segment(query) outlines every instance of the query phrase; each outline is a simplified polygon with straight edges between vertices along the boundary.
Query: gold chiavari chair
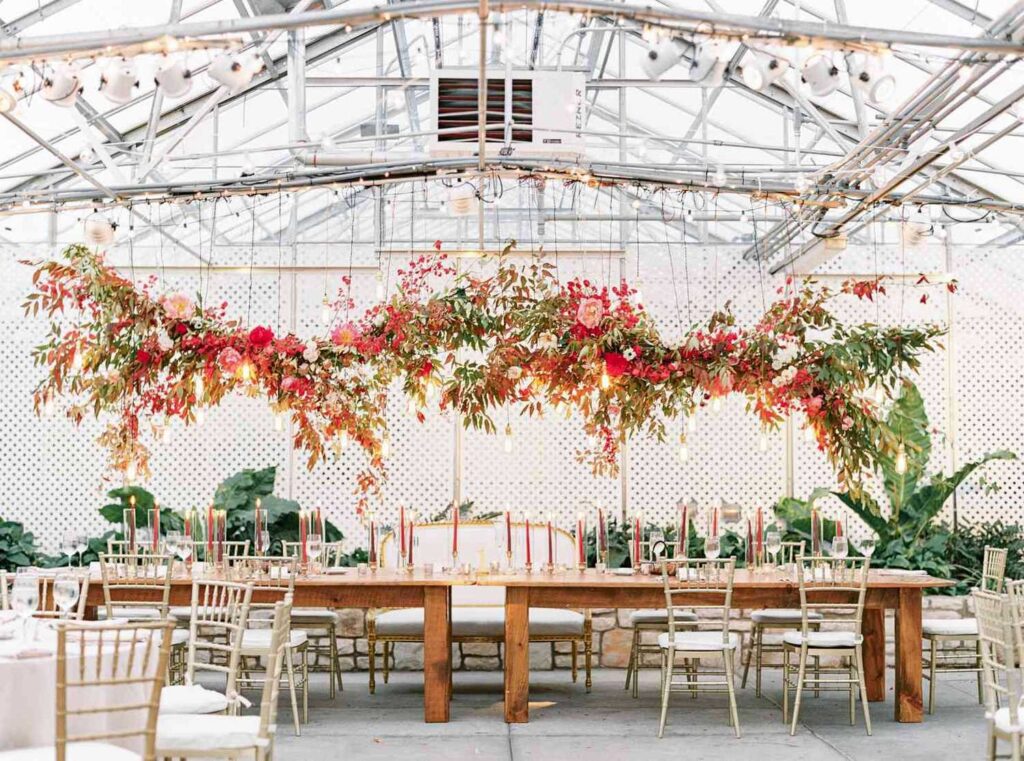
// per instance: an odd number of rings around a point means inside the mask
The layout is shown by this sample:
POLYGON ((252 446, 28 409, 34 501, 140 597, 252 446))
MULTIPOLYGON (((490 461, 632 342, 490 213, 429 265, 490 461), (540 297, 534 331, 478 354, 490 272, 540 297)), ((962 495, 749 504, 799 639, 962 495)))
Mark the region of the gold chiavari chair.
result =
MULTIPOLYGON (((795 609, 771 609, 755 610, 750 614, 751 626, 750 643, 744 655, 741 688, 746 688, 751 661, 754 660, 755 680, 755 696, 762 697, 762 670, 768 666, 763 658, 767 654, 777 654, 781 656, 783 651, 783 633, 800 625, 802 621, 802 610, 795 609)), ((779 563, 784 566, 794 564, 797 558, 804 554, 805 542, 801 541, 783 542, 778 557, 779 563)), ((812 611, 810 624, 812 631, 819 628, 815 622, 820 618, 820 614, 812 611)), ((820 658, 814 657, 814 666, 817 674, 820 658)))
MULTIPOLYGON (((254 557, 237 558, 232 567, 232 573, 236 580, 249 584, 253 587, 252 601, 250 605, 250 620, 242 638, 240 674, 237 680, 238 688, 243 689, 261 684, 263 680, 252 675, 259 663, 270 656, 272 629, 255 627, 259 624, 262 610, 276 610, 275 605, 287 597, 293 598, 297 572, 297 562, 290 557, 254 557)), ((301 686, 303 707, 301 718, 302 723, 308 722, 308 638, 301 629, 291 629, 285 647, 284 678, 288 686, 296 735, 300 734, 300 715, 298 708, 297 689, 301 686), (302 680, 297 679, 294 667, 298 655, 302 680)))
POLYGON ((57 627, 55 744, 51 746, 0 752, 0 758, 21 761, 74 761, 78 759, 94 759, 156 761, 155 741, 158 709, 169 654, 171 624, 164 622, 145 622, 124 624, 67 622, 57 627), (133 740, 142 744, 141 754, 127 750, 122 745, 133 740))
MULTIPOLYGON (((1005 587, 1009 600, 1011 621, 1016 651, 1019 665, 1024 666, 1024 579, 1019 580, 1005 580, 1005 587)), ((1024 679, 1024 672, 1021 677, 1024 679)))
MULTIPOLYGON (((241 558, 249 557, 250 540, 246 540, 224 541, 224 556, 229 566, 241 558)), ((185 606, 171 606, 168 613, 176 622, 178 626, 187 629, 189 625, 189 617, 191 613, 191 605, 185 606)), ((205 543, 196 542, 193 547, 193 553, 199 553, 201 549, 205 558, 205 547, 205 543)))
POLYGON ((8 610, 10 607, 8 596, 8 588, 9 582, 7 572, 0 570, 0 610, 8 610))
MULTIPOLYGON (((104 593, 104 613, 107 620, 148 621, 169 621, 169 602, 172 576, 170 555, 143 553, 100 554, 101 579, 104 593)), ((172 637, 168 683, 178 682, 182 675, 188 637, 188 631, 175 630, 172 637)))
MULTIPOLYGON (((329 673, 329 695, 332 700, 336 697, 336 690, 343 690, 341 665, 337 645, 337 628, 340 618, 335 610, 327 608, 292 608, 292 627, 303 631, 307 634, 309 653, 312 657, 312 662, 308 664, 309 672, 329 673), (320 662, 322 658, 326 660, 326 664, 320 662)), ((317 561, 322 569, 340 563, 340 542, 324 543, 317 561)), ((301 553, 301 542, 282 541, 282 556, 299 560, 301 553)))
POLYGON ((65 615, 57 604, 54 594, 54 587, 58 576, 48 575, 38 575, 39 601, 36 611, 32 614, 34 618, 51 618, 71 620, 84 620, 89 583, 89 577, 83 574, 67 574, 74 576, 79 588, 79 595, 74 608, 65 615))
POLYGON ((988 758, 992 761, 997 758, 998 740, 1010 742, 1010 759, 1021 761, 1024 736, 1024 710, 1022 706, 1021 683, 1019 671, 1020 653, 1016 646, 1018 638, 1014 631, 1014 617, 1010 595, 1004 595, 992 590, 974 589, 972 594, 978 626, 988 733, 988 758))
POLYGON ((663 737, 671 691, 688 692, 694 698, 699 692, 727 693, 729 700, 729 719, 738 739, 741 735, 734 685, 735 655, 741 644, 740 636, 729 629, 735 562, 735 558, 712 560, 675 560, 680 581, 668 574, 668 562, 663 561, 661 566, 666 604, 668 631, 657 637, 662 656, 661 671, 661 710, 658 737, 663 737), (699 625, 680 630, 676 627, 676 610, 697 612, 699 625), (705 668, 706 658, 719 655, 723 661, 722 671, 705 668), (675 682, 676 660, 679 656, 685 660, 682 669, 685 681, 675 682))
POLYGON ((872 733, 863 664, 863 643, 862 624, 870 560, 865 558, 798 557, 798 575, 802 617, 799 631, 787 631, 783 636, 783 721, 789 722, 789 688, 796 688, 790 734, 795 734, 804 689, 848 691, 850 724, 855 725, 856 696, 859 690, 867 735, 872 733), (808 661, 815 656, 840 658, 840 666, 812 668, 808 675, 808 661), (813 612, 819 613, 821 618, 811 618, 813 612))
POLYGON ((290 632, 290 610, 292 598, 288 594, 284 600, 275 604, 267 653, 267 676, 263 683, 259 716, 205 714, 188 716, 161 713, 157 726, 157 752, 163 758, 206 758, 251 759, 255 761, 267 761, 273 757, 273 746, 276 732, 278 698, 283 665, 289 660, 288 647, 290 632))
POLYGON ((183 679, 184 684, 165 687, 161 699, 160 714, 199 714, 220 713, 236 707, 239 699, 236 689, 236 681, 240 662, 242 638, 247 624, 252 592, 251 585, 213 579, 196 579, 192 585, 191 610, 188 647, 183 679), (207 672, 225 675, 225 688, 223 693, 208 689, 196 683, 196 672, 207 672), (201 652, 207 657, 202 660, 196 656, 201 652))
MULTIPOLYGON (((979 704, 983 702, 983 679, 981 665, 980 643, 976 618, 954 619, 925 618, 922 622, 922 637, 927 645, 923 659, 923 677, 929 680, 928 703, 928 714, 934 713, 936 680, 939 673, 976 673, 979 704), (945 643, 955 643, 952 647, 945 643)), ((1007 553, 1007 549, 986 547, 984 553, 982 575, 979 585, 981 589, 999 592, 1003 590, 1007 553)))

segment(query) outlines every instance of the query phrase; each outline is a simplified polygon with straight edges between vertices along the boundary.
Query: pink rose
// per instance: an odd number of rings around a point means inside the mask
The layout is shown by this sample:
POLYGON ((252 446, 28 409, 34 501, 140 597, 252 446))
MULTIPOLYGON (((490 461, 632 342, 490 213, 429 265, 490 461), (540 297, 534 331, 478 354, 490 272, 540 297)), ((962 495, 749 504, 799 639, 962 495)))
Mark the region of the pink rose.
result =
POLYGON ((195 308, 194 304, 190 298, 181 292, 169 294, 161 299, 161 303, 164 309, 166 316, 171 319, 183 320, 191 318, 194 314, 195 308))
POLYGON ((270 344, 274 337, 273 331, 269 327, 263 326, 256 326, 249 332, 249 341, 254 347, 263 348, 270 344))
POLYGON ((841 422, 842 430, 848 430, 853 427, 854 423, 852 417, 848 416, 844 416, 841 422))
POLYGON ((238 351, 231 347, 226 347, 218 354, 218 364, 223 371, 230 374, 234 373, 242 362, 242 356, 238 351))
POLYGON ((604 307, 601 299, 594 297, 581 299, 576 316, 577 321, 589 329, 594 329, 599 325, 604 313, 604 307))
POLYGON ((354 324, 350 322, 346 322, 333 330, 331 334, 331 340, 336 346, 345 347, 351 346, 358 337, 358 332, 354 324))

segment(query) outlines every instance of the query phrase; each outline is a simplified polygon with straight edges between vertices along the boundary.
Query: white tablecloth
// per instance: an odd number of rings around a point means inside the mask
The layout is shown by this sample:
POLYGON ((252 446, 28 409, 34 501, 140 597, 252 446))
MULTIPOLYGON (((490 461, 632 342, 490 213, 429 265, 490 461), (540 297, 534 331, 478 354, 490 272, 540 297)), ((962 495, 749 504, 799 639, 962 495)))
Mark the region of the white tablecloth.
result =
MULTIPOLYGON (((0 639, 0 751, 29 747, 52 746, 55 740, 56 686, 56 639, 54 633, 39 626, 37 640, 29 642, 19 639, 0 639), (45 650, 48 654, 42 657, 18 658, 27 649, 36 651, 45 650)), ((88 704, 92 706, 145 702, 149 685, 128 685, 124 686, 93 688, 73 688, 69 690, 69 708, 73 709, 88 704)), ((69 736, 145 726, 145 715, 140 711, 101 713, 86 717, 70 717, 68 729, 69 736)), ((111 742, 138 752, 142 750, 142 738, 128 738, 111 742)), ((86 644, 86 667, 94 673, 96 668, 95 645, 86 644), (87 655, 91 646, 94 655, 87 655)), ((79 668, 79 658, 68 656, 68 670, 79 668)), ((109 663, 111 654, 104 656, 104 663, 109 663)))

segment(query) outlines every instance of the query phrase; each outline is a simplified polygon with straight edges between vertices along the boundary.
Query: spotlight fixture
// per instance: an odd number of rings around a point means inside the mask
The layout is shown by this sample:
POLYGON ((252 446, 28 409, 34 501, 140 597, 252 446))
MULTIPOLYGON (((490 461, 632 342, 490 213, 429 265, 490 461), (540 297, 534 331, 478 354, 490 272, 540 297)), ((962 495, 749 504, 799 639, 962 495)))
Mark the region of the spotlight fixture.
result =
POLYGON ((62 65, 55 68, 51 73, 44 77, 40 95, 44 99, 58 106, 65 107, 73 106, 78 96, 83 90, 78 73, 68 66, 62 65))
POLYGON ((693 58, 691 62, 689 74, 691 81, 701 82, 710 87, 718 87, 723 83, 728 60, 725 46, 717 39, 706 39, 696 44, 693 58))
POLYGON ((90 215, 84 220, 84 237, 87 244, 97 246, 108 246, 113 241, 116 225, 101 214, 97 212, 90 215))
POLYGON ((104 70, 100 79, 99 91, 112 103, 123 105, 132 100, 133 90, 138 84, 136 67, 134 61, 122 58, 110 63, 104 70))
POLYGON ((453 216, 468 216, 476 212, 478 200, 475 187, 470 183, 464 182, 449 189, 448 194, 448 203, 447 205, 453 216))
POLYGON ((678 44, 671 37, 649 44, 641 65, 644 74, 654 82, 670 69, 681 61, 682 52, 678 44))
POLYGON ((255 74, 263 70, 263 64, 255 56, 247 58, 241 55, 233 55, 221 54, 213 60, 207 70, 207 75, 217 84, 233 90, 237 90, 249 84, 255 74))
POLYGON ((901 239, 906 246, 911 248, 919 246, 929 237, 934 234, 934 227, 930 215, 921 205, 912 210, 902 222, 901 229, 901 239))
POLYGON ((808 58, 803 65, 800 80, 808 86, 812 95, 818 98, 826 97, 836 91, 839 85, 839 71, 830 55, 819 53, 808 58))
POLYGON ((767 56, 760 54, 752 53, 747 63, 742 66, 741 74, 744 84, 751 89, 758 91, 763 91, 769 86, 785 74, 789 67, 789 62, 785 59, 778 56, 767 56))
POLYGON ((875 56, 869 56, 861 54, 855 54, 850 57, 849 73, 852 86, 861 92, 868 101, 877 104, 883 104, 891 100, 896 91, 896 84, 894 76, 885 72, 882 60, 875 56))
POLYGON ((162 91, 167 98, 179 98, 185 95, 192 89, 192 72, 186 68, 184 61, 179 59, 168 63, 161 67, 155 75, 154 80, 156 84, 162 91))

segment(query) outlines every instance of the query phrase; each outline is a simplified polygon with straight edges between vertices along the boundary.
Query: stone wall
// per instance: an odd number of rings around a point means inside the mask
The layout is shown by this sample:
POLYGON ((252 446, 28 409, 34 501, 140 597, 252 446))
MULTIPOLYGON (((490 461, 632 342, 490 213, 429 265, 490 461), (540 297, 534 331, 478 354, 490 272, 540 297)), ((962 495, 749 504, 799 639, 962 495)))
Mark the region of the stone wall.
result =
MULTIPOLYGON (((592 614, 594 667, 625 668, 628 660, 632 638, 629 616, 631 611, 626 609, 593 609, 592 614)), ((365 613, 356 609, 340 610, 339 639, 339 652, 344 671, 362 671, 368 668, 365 613)), ((498 670, 501 666, 497 645, 482 643, 453 644, 453 667, 457 670, 498 670)), ((568 669, 571 664, 571 645, 567 643, 533 643, 530 650, 531 668, 536 669, 568 669)), ((924 616, 930 618, 961 618, 971 615, 971 597, 925 596, 924 601, 924 616)), ((394 668, 401 670, 418 670, 422 668, 422 645, 417 643, 395 643, 394 668)), ((750 630, 749 610, 742 610, 733 615, 732 629, 745 634, 750 630)), ((890 610, 886 621, 888 661, 891 667, 893 650, 893 618, 890 610)), ((644 632, 645 641, 652 643, 656 640, 655 632, 644 632)), ((381 665, 380 649, 378 644, 378 669, 381 665)), ((649 665, 654 665, 653 656, 648 656, 649 665)), ((582 651, 578 665, 583 668, 582 651)))

